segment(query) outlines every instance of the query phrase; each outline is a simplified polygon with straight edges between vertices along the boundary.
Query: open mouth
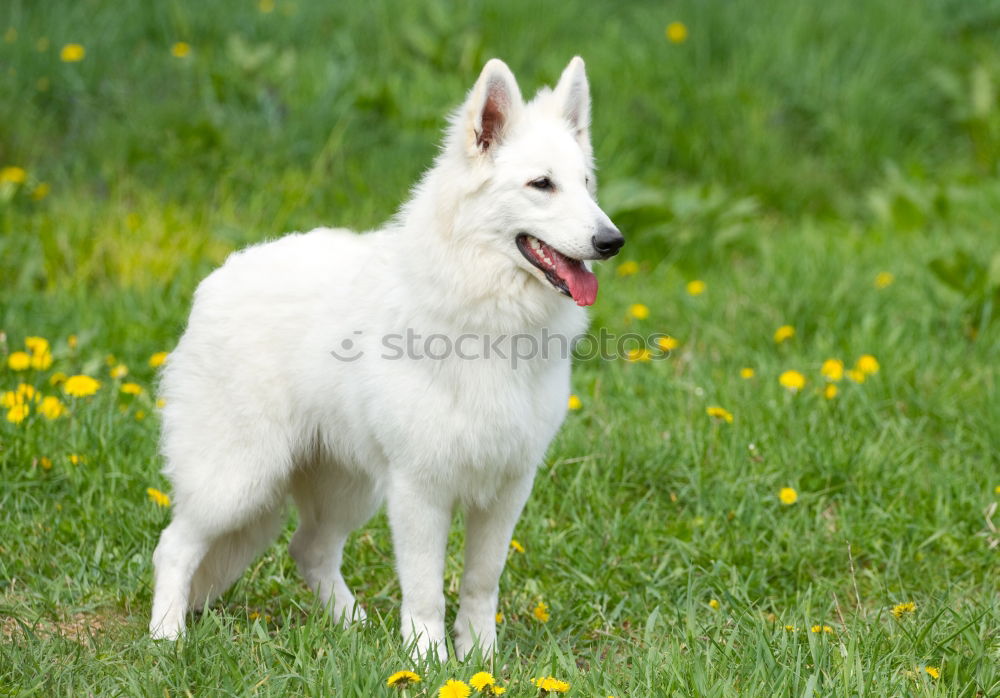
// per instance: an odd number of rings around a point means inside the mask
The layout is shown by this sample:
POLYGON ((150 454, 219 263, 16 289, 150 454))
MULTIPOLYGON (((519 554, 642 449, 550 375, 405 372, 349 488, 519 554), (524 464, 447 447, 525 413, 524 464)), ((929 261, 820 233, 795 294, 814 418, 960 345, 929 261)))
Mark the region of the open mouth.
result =
POLYGON ((530 235, 523 233, 516 236, 516 244, 523 256, 543 273, 552 286, 562 293, 570 297, 580 306, 589 306, 595 302, 598 288, 597 277, 579 260, 568 257, 546 243, 530 235))

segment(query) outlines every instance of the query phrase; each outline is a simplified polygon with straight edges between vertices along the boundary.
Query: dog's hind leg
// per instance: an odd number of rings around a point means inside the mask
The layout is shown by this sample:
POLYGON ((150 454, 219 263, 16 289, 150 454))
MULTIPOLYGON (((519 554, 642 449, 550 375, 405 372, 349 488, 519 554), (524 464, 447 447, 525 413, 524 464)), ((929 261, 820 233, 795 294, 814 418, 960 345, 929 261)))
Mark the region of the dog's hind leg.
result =
POLYGON ((285 508, 283 504, 261 514, 257 519, 236 530, 218 537, 205 554, 191 582, 190 605, 192 609, 199 610, 206 607, 232 585, 256 556, 262 552, 275 538, 284 520, 285 508))
POLYGON ((342 577, 341 568, 344 546, 350 533, 368 520, 379 506, 380 498, 373 482, 366 476, 347 472, 332 463, 319 463, 299 471, 292 478, 291 490, 300 515, 300 523, 290 543, 289 549, 305 580, 318 596, 322 604, 330 609, 336 621, 364 621, 366 616, 342 577))
POLYGON ((219 595, 236 579, 253 557, 271 540, 282 520, 283 496, 277 496, 276 500, 258 501, 256 507, 248 504, 243 511, 236 510, 224 494, 218 492, 213 500, 219 511, 229 511, 231 516, 225 521, 208 521, 204 514, 213 503, 210 493, 206 492, 176 512, 173 521, 163 532, 154 554, 155 583, 150 632, 155 639, 174 639, 183 633, 186 612, 192 608, 200 608, 209 600, 219 595))
POLYGON ((167 473, 174 486, 173 521, 163 532, 153 556, 155 581, 150 632, 154 638, 174 639, 183 633, 186 613, 191 608, 222 592, 274 532, 287 494, 290 457, 284 441, 262 427, 256 430, 257 437, 253 442, 241 443, 235 440, 210 442, 200 430, 202 426, 188 423, 183 431, 168 431, 166 441, 167 473))
POLYGON ((175 639, 183 633, 185 617, 189 604, 192 577, 213 541, 199 532, 183 519, 175 519, 162 533, 153 556, 155 572, 155 587, 150 628, 153 639, 175 639))

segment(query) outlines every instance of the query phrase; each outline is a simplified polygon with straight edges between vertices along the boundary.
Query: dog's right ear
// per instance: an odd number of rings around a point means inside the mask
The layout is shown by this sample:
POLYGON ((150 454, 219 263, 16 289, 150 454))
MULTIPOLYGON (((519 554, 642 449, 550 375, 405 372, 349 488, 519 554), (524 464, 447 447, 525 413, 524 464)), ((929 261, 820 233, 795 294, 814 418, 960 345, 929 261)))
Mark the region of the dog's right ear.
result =
POLYGON ((479 156, 483 154, 492 154, 508 132, 512 123, 519 118, 524 106, 520 90, 513 74, 505 63, 498 59, 491 59, 484 67, 463 108, 463 126, 466 150, 472 156, 479 156))

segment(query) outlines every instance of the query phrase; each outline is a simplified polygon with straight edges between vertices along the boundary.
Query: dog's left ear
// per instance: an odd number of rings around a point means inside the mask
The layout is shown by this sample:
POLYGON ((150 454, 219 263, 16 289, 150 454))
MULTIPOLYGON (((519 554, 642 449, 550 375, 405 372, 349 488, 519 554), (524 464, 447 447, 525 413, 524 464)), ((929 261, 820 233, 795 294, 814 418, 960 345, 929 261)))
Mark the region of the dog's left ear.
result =
POLYGON ((491 59, 484 67, 463 108, 466 147, 470 155, 492 154, 508 132, 512 122, 519 118, 524 106, 520 90, 513 74, 506 64, 498 59, 491 59))
POLYGON ((564 117, 569 124, 575 136, 586 152, 590 150, 590 91, 583 59, 576 55, 564 70, 557 85, 554 90, 554 95, 564 117))

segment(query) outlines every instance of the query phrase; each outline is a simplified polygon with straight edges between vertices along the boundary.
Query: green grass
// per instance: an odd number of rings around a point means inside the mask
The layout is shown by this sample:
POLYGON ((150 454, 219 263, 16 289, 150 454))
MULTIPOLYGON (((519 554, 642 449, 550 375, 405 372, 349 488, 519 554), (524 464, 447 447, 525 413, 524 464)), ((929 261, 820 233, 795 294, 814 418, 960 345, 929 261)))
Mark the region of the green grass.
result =
MULTIPOLYGON (((501 586, 500 652, 497 657, 418 668, 424 679, 410 695, 434 696, 441 683, 489 667, 514 696, 536 695, 528 679, 551 674, 569 681, 578 696, 1000 695, 1000 551, 988 508, 1000 499, 1000 230, 1000 11, 991 2, 825 3, 790 0, 653 3, 371 3, 277 3, 265 14, 253 3, 37 3, 9 0, 0 15, 0 167, 23 166, 27 182, 0 186, 0 391, 27 381, 52 396, 51 373, 89 373, 104 383, 94 398, 67 401, 72 414, 51 422, 34 413, 18 426, 0 417, 0 695, 390 695, 384 678, 411 665, 398 641, 398 594, 386 521, 380 516, 352 538, 344 572, 374 621, 366 628, 340 630, 318 610, 286 551, 294 513, 281 538, 176 645, 147 640, 152 548, 170 513, 148 501, 146 487, 166 488, 156 450, 155 374, 147 359, 177 341, 197 281, 235 247, 285 231, 330 223, 373 228, 391 214, 433 156, 445 113, 459 101, 487 57, 504 56, 529 94, 579 52, 586 58, 595 100, 594 135, 605 205, 630 240, 619 260, 603 266, 594 328, 671 333, 681 344, 664 362, 579 361, 573 387, 582 400, 553 445, 516 533, 526 552, 512 552, 501 586), (867 352, 882 366, 861 385, 844 380, 832 401, 822 397, 821 362, 835 356, 850 365, 867 352), (5 359, 33 334, 50 339, 55 363, 45 372, 12 372, 5 359), (111 353, 146 393, 128 398, 108 372, 111 353), (777 380, 790 368, 807 376, 805 390, 791 395, 777 380), (62 64, 57 51, 68 41, 86 45, 85 61, 62 64), (688 42, 670 45, 662 28, 676 19, 689 25, 688 42), (733 412, 733 424, 714 422, 704 411, 715 404, 733 412), (771 337, 783 323, 795 326, 796 337, 778 346, 771 337), (915 601, 916 612, 896 620, 892 606, 915 601), (187 59, 169 55, 175 40, 192 44, 187 59), (552 613, 544 625, 530 611, 541 600, 552 613), (792 506, 777 500, 786 485, 800 494, 792 506), (704 295, 684 292, 692 278, 707 282, 704 295), (633 303, 648 305, 647 319, 628 317, 633 303), (891 286, 874 288, 880 271, 894 274, 891 286), (638 262, 638 274, 617 274, 623 261, 638 262), (43 181, 52 189, 38 201, 30 193, 43 181)), ((456 525, 447 563, 449 622, 455 611, 463 535, 456 525)))

